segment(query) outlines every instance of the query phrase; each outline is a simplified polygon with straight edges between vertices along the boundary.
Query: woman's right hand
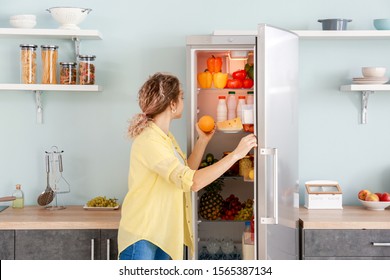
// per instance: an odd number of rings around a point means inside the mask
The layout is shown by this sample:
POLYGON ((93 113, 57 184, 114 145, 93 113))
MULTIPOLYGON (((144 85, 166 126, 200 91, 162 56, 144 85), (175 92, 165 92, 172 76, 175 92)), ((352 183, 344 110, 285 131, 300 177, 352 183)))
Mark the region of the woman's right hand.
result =
POLYGON ((241 140, 237 146, 234 150, 233 153, 237 159, 238 160, 246 156, 251 149, 255 147, 257 147, 257 139, 255 135, 253 134, 249 134, 241 139, 241 140))

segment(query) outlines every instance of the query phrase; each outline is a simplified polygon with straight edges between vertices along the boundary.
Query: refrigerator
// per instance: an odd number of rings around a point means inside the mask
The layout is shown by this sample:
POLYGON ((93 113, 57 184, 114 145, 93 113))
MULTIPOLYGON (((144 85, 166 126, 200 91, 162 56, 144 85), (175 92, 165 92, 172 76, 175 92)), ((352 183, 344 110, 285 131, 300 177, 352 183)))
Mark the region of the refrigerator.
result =
MULTIPOLYGON (((186 99, 187 133, 187 154, 191 153, 197 137, 195 126, 200 117, 210 114, 216 121, 218 96, 227 96, 229 91, 235 91, 236 96, 247 96, 249 91, 253 91, 254 99, 253 111, 254 131, 258 141, 258 147, 252 150, 253 160, 254 180, 248 180, 240 176, 222 176, 223 186, 220 194, 224 200, 231 195, 238 197, 241 204, 249 199, 253 200, 254 245, 252 258, 260 260, 270 259, 279 260, 299 259, 299 226, 298 221, 299 199, 298 162, 298 36, 292 32, 264 24, 259 24, 256 30, 241 32, 216 32, 210 35, 200 35, 188 36, 186 40, 187 72, 186 99), (254 84, 252 88, 200 88, 197 78, 198 73, 203 72, 207 67, 207 59, 213 56, 222 58, 222 72, 230 75, 235 71, 243 69, 247 63, 253 65, 253 76, 254 84)), ((208 259, 243 259, 243 249, 242 236, 246 220, 204 219, 199 213, 201 196, 205 193, 205 189, 192 194, 195 248, 195 259, 203 259, 206 254, 208 259), (234 243, 234 253, 229 255, 221 253, 225 242, 234 243)), ((211 154, 218 160, 236 147, 242 137, 249 132, 237 131, 233 133, 226 133, 217 130, 206 149, 205 154, 211 154)))

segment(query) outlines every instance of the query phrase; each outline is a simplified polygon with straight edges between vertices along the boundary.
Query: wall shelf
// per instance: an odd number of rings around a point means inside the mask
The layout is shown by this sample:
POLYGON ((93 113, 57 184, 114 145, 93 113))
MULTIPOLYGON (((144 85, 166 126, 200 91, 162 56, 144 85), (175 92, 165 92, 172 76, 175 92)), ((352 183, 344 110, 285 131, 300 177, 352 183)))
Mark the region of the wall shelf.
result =
POLYGON ((366 125, 367 121, 368 101, 370 94, 372 94, 378 91, 390 91, 390 84, 353 84, 349 85, 342 85, 340 88, 341 91, 350 92, 361 92, 361 123, 366 125))
POLYGON ((0 28, 0 38, 28 38, 37 37, 42 38, 65 39, 71 39, 76 38, 81 39, 98 40, 103 38, 100 32, 96 30, 77 30, 55 29, 30 29, 8 28, 0 28))
POLYGON ((0 84, 0 90, 3 91, 59 91, 63 91, 90 92, 96 92, 101 91, 103 90, 101 86, 97 85, 72 85, 52 84, 0 84))
POLYGON ((305 38, 312 39, 386 39, 390 38, 390 30, 337 30, 339 31, 333 30, 292 30, 292 32, 296 33, 300 38, 305 39, 305 38))

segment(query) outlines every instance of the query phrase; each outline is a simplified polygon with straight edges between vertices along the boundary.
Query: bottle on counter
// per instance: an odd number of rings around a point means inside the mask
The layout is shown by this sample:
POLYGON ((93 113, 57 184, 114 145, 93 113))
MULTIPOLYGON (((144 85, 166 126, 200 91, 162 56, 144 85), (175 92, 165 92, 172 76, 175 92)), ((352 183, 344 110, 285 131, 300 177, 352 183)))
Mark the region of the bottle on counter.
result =
POLYGON ((94 85, 95 83, 95 67, 94 62, 96 58, 96 56, 92 55, 80 55, 78 56, 79 62, 79 84, 82 85, 94 85))
POLYGON ((243 234, 243 238, 244 244, 246 244, 250 245, 254 244, 254 241, 252 237, 253 233, 252 234, 251 223, 250 221, 245 221, 245 226, 243 234))
POLYGON ((54 45, 41 45, 42 70, 42 84, 57 84, 57 71, 58 51, 58 46, 54 45))
POLYGON ((21 70, 21 83, 24 84, 36 84, 37 63, 36 62, 36 51, 37 45, 25 44, 20 44, 21 51, 20 55, 21 55, 20 59, 21 66, 20 64, 21 70))
POLYGON ((16 190, 14 191, 13 196, 17 198, 14 201, 13 199, 12 206, 14 208, 24 208, 24 194, 22 190, 21 189, 21 185, 19 184, 16 185, 16 190))
POLYGON ((247 93, 246 104, 254 104, 254 92, 252 91, 248 91, 247 93))
POLYGON ((242 121, 242 111, 243 107, 241 106, 245 105, 245 104, 246 97, 244 96, 238 96, 237 112, 237 117, 239 117, 242 121))
POLYGON ((217 115, 217 122, 226 121, 227 119, 227 109, 226 96, 219 96, 218 98, 217 115))
POLYGON ((227 118, 230 120, 236 118, 236 114, 237 102, 235 94, 235 91, 229 91, 228 94, 227 107, 228 111, 227 118))

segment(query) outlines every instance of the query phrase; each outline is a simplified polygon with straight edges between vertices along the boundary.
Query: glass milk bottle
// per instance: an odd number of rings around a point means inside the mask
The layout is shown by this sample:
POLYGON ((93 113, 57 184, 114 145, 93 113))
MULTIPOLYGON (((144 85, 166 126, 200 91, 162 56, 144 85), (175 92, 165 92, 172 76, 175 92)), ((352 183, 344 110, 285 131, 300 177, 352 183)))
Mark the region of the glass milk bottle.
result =
POLYGON ((244 96, 238 96, 237 112, 237 117, 239 117, 242 121, 242 108, 243 110, 242 106, 245 105, 246 100, 245 102, 246 97, 244 96))
POLYGON ((21 185, 19 184, 16 185, 16 189, 13 194, 13 196, 17 199, 13 200, 12 205, 13 208, 24 208, 24 194, 22 190, 21 189, 21 185))
POLYGON ((229 120, 232 119, 236 118, 236 111, 237 103, 235 93, 235 91, 230 91, 228 92, 228 96, 227 105, 228 113, 227 117, 229 120))
POLYGON ((227 111, 226 96, 219 96, 218 98, 217 115, 217 122, 219 122, 227 120, 227 111))
POLYGON ((246 104, 254 104, 254 92, 252 91, 248 91, 247 93, 246 104))

